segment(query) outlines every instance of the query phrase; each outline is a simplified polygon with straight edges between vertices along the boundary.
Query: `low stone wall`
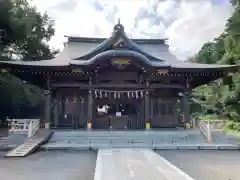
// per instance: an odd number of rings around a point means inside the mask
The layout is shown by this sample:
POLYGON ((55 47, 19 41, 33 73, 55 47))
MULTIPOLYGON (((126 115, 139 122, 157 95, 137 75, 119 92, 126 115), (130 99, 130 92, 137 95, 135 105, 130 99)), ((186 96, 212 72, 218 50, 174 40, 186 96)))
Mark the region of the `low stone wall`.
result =
MULTIPOLYGON (((210 121, 211 125, 211 128, 214 130, 219 130, 223 129, 225 125, 225 121, 223 120, 212 120, 210 121)), ((209 121, 203 120, 199 120, 199 122, 209 123, 207 122, 209 121)))

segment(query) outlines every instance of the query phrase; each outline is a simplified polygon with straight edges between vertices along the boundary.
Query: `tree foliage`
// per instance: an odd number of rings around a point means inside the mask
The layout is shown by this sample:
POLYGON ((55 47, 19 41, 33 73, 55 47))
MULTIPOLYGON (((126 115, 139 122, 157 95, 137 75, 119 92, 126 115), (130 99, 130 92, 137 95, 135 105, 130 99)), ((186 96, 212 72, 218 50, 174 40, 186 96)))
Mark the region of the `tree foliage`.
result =
MULTIPOLYGON (((25 61, 30 60, 35 60, 50 59, 58 52, 50 49, 47 43, 54 34, 54 21, 46 14, 42 14, 39 12, 25 0, 5 0, 0 2, 0 47, 0 60, 21 60, 25 61)), ((40 89, 32 85, 28 85, 16 77, 11 75, 7 71, 0 70, 0 118, 7 116, 11 116, 18 115, 29 109, 39 107, 42 101, 43 97, 40 89), (20 113, 15 111, 22 111, 20 113)))
MULTIPOLYGON (((206 85, 198 88, 193 91, 193 98, 194 102, 200 106, 208 113, 215 113, 222 117, 232 120, 236 121, 240 121, 240 73, 239 71, 235 73, 216 81, 210 85, 206 85)), ((231 17, 227 20, 225 31, 218 37, 211 42, 205 43, 199 52, 194 58, 194 61, 201 63, 206 63, 229 64, 231 65, 240 64, 240 0, 232 0, 232 3, 235 9, 231 17)))

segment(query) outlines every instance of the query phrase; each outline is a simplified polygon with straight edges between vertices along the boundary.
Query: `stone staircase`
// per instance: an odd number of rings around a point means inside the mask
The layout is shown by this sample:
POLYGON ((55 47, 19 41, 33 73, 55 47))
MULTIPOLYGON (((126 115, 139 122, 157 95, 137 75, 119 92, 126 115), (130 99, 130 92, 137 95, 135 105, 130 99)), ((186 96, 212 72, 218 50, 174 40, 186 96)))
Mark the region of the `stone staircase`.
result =
POLYGON ((152 148, 156 145, 165 145, 184 144, 188 145, 198 143, 205 143, 204 137, 200 135, 199 131, 191 130, 168 130, 164 131, 55 131, 50 140, 46 146, 47 147, 93 147, 100 148, 109 147, 113 148, 115 147, 132 148, 136 147, 141 148, 152 148))

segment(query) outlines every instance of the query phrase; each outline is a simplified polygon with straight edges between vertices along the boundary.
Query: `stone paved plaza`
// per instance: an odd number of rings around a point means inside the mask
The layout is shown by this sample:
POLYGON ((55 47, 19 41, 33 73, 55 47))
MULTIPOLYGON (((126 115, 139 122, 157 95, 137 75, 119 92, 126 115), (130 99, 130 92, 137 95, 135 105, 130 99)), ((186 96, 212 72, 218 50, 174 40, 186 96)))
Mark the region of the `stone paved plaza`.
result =
POLYGON ((0 159, 0 169, 1 179, 6 180, 93 180, 95 169, 96 157, 97 153, 95 152, 52 152, 48 152, 38 152, 29 156, 25 158, 3 158, 4 152, 1 152, 2 157, 0 159))
MULTIPOLYGON (((94 176, 97 153, 92 151, 93 152, 82 151, 78 152, 70 151, 52 151, 48 152, 44 151, 42 152, 38 152, 25 158, 4 158, 3 156, 5 152, 1 152, 0 165, 0 169, 1 179, 8 180, 47 180, 93 180, 94 176)), ((184 151, 156 151, 163 157, 196 180, 239 180, 240 164, 240 151, 218 151, 214 150, 210 151, 194 151, 186 150, 184 151)))
POLYGON ((196 180, 239 180, 240 174, 239 176, 240 168, 240 151, 220 151, 214 150, 194 151, 189 150, 185 151, 156 151, 163 157, 169 161, 189 175, 196 180))
MULTIPOLYGON (((201 136, 197 130, 168 130, 164 131, 135 131, 131 132, 117 131, 94 131, 90 132, 82 131, 56 131, 48 143, 43 146, 38 152, 24 158, 5 158, 3 157, 6 153, 3 148, 0 154, 0 171, 1 177, 5 180, 43 180, 54 180, 52 179, 61 180, 93 180, 94 176, 97 157, 97 151, 86 151, 88 145, 100 142, 104 146, 103 142, 107 143, 111 142, 112 144, 125 146, 130 144, 129 140, 135 141, 135 146, 156 142, 160 145, 162 144, 175 146, 177 144, 190 149, 198 143, 204 143, 201 145, 207 145, 202 135, 201 136), (56 148, 48 149, 52 151, 46 151, 46 147, 51 147, 55 146, 56 148), (79 149, 80 146, 86 145, 86 148, 79 149), (62 146, 64 150, 60 150, 62 146)), ((240 151, 233 150, 229 151, 224 150, 220 151, 215 148, 212 150, 186 150, 177 150, 174 148, 170 151, 166 150, 157 151, 161 156, 181 170, 196 180, 238 180, 238 173, 240 169, 239 161, 240 163, 240 151)), ((213 135, 214 139, 212 146, 213 147, 222 143, 237 145, 239 144, 239 139, 218 133, 213 135)), ((3 136, 2 145, 6 145, 8 143, 17 145, 19 143, 23 142, 25 137, 21 136, 10 136, 7 138, 3 136)), ((120 161, 124 164, 125 160, 118 160, 114 159, 118 162, 108 162, 109 166, 117 166, 120 161)), ((143 171, 135 170, 133 171, 143 173, 143 171)), ((138 161, 142 158, 137 157, 138 161)), ((147 176, 145 172, 144 177, 147 176)))

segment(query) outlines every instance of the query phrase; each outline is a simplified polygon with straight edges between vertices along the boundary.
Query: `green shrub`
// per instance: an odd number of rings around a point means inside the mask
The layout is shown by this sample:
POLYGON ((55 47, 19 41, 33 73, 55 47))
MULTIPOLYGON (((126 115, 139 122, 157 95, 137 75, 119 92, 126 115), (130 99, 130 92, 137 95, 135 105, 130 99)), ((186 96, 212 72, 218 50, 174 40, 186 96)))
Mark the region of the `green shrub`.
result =
POLYGON ((240 132, 240 123, 238 122, 235 123, 235 128, 237 132, 240 132))
POLYGON ((211 115, 199 116, 200 121, 201 120, 216 120, 220 118, 215 114, 209 114, 211 115))
POLYGON ((240 122, 228 121, 225 126, 224 130, 227 131, 233 131, 240 132, 240 122))
POLYGON ((226 123, 226 128, 230 130, 234 130, 235 124, 234 122, 230 121, 226 123))

